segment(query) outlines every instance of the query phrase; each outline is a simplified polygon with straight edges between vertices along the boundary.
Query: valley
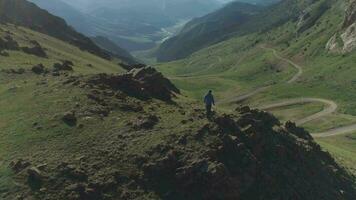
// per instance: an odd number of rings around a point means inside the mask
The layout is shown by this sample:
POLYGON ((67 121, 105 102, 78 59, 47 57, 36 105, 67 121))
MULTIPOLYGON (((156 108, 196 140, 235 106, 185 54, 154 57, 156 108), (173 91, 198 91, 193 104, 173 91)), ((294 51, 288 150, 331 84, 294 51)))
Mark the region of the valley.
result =
MULTIPOLYGON (((34 0, 48 6, 59 5, 66 11, 71 7, 72 17, 90 13, 108 23, 138 25, 137 29, 101 26, 99 32, 117 35, 129 30, 124 37, 132 41, 148 41, 152 24, 156 23, 153 36, 163 44, 150 48, 125 50, 114 38, 104 34, 86 36, 72 28, 62 19, 51 14, 24 0, 0 0, 0 199, 9 200, 17 199, 130 200, 149 199, 196 200, 262 199, 329 200, 340 199, 353 200, 356 195, 356 96, 355 11, 355 0, 305 0, 262 1, 258 0, 233 2, 220 9, 210 3, 218 1, 180 0, 147 2, 119 0, 106 0, 96 3, 84 0, 76 1, 62 0, 52 5, 46 1, 34 0), (213 115, 207 116, 202 99, 208 90, 213 90, 216 102, 213 115), (158 20, 162 13, 151 13, 149 8, 158 7, 171 17, 158 20), (119 11, 125 18, 111 19, 119 11), (183 13, 182 8, 187 8, 187 1, 192 6, 183 13), (143 15, 131 15, 136 9, 143 15), (156 29, 165 33, 158 37, 156 29), (142 65, 141 60, 154 66, 142 65), (194 13, 201 17, 186 21, 195 17, 194 13)), ((219 0, 219 6, 228 1, 219 0)), ((88 27, 83 19, 83 28, 88 27)))

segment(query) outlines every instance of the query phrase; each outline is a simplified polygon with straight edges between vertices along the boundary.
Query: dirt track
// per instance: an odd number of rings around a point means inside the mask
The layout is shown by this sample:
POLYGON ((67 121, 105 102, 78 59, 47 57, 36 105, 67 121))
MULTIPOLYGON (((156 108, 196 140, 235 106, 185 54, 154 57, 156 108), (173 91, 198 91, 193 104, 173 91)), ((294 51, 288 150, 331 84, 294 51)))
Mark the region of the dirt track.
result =
MULTIPOLYGON (((302 97, 300 98, 284 100, 276 103, 274 103, 260 106, 259 109, 267 110, 275 108, 280 108, 292 105, 300 104, 305 103, 319 102, 327 105, 322 111, 298 120, 296 122, 297 125, 302 125, 306 123, 326 116, 336 112, 338 107, 337 103, 331 100, 324 99, 318 98, 302 97)), ((313 137, 317 138, 324 137, 329 137, 339 135, 356 131, 356 124, 352 124, 347 126, 336 128, 323 132, 317 133, 312 133, 313 137)), ((303 72, 303 68, 299 65, 288 59, 284 58, 279 55, 275 49, 270 48, 262 47, 264 49, 271 50, 276 57, 290 64, 298 70, 297 74, 294 75, 291 79, 286 82, 286 84, 290 84, 298 80, 302 76, 303 72)), ((265 86, 263 87, 257 88, 250 92, 233 98, 227 101, 218 102, 221 104, 224 103, 239 103, 253 96, 262 92, 271 87, 272 86, 265 86)))

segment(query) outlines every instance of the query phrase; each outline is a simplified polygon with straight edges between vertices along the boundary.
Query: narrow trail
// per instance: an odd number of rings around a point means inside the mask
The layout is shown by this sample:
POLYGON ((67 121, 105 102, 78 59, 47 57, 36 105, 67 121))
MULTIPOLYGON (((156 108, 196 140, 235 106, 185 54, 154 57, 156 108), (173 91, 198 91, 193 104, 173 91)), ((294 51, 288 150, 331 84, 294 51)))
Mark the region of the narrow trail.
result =
POLYGON ((279 55, 275 49, 264 47, 260 47, 267 50, 271 50, 273 53, 275 57, 288 63, 298 70, 298 71, 291 79, 286 82, 288 83, 292 83, 296 81, 302 76, 303 72, 303 68, 299 65, 295 63, 288 59, 284 58, 279 55))
MULTIPOLYGON (((275 108, 280 108, 292 105, 317 102, 327 105, 322 111, 298 120, 296 122, 297 125, 302 125, 306 123, 326 116, 336 112, 338 107, 337 103, 331 100, 318 98, 300 97, 302 98, 291 99, 285 100, 275 103, 271 104, 263 105, 257 108, 264 110, 267 110, 275 108)), ((356 124, 352 124, 347 126, 336 128, 324 132, 316 133, 312 133, 314 138, 320 138, 341 135, 355 131, 356 131, 356 124)), ((245 94, 235 97, 231 99, 219 102, 219 104, 232 103, 238 103, 246 100, 257 94, 258 94, 272 87, 272 85, 268 85, 270 86, 265 86, 257 88, 245 94)), ((275 57, 288 63, 298 70, 298 71, 291 79, 286 82, 286 84, 290 84, 295 82, 302 76, 303 72, 303 68, 299 65, 288 59, 284 58, 279 55, 275 49, 264 47, 261 48, 272 51, 275 57)))
POLYGON ((268 105, 265 105, 257 108, 264 110, 268 110, 276 108, 286 107, 287 106, 301 104, 306 103, 321 102, 327 105, 327 107, 323 109, 323 110, 319 112, 304 118, 297 120, 296 123, 298 125, 302 125, 308 122, 315 120, 333 113, 337 110, 338 106, 335 102, 329 100, 317 98, 299 98, 295 99, 291 99, 268 105))

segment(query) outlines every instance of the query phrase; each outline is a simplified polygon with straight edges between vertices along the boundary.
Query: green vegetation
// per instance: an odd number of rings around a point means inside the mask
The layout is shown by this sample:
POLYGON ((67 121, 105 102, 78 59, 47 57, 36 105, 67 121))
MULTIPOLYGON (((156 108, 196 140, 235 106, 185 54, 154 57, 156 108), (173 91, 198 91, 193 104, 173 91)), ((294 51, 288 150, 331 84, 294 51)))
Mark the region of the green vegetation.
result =
POLYGON ((18 42, 20 46, 29 46, 31 41, 37 41, 45 50, 48 55, 48 58, 40 58, 34 55, 30 55, 19 51, 4 50, 10 54, 9 56, 2 56, 0 60, 0 69, 26 68, 29 69, 35 65, 42 64, 49 68, 53 66, 54 63, 62 62, 64 60, 72 61, 75 65, 77 71, 83 73, 97 73, 98 71, 107 72, 123 72, 124 70, 117 64, 120 60, 109 61, 84 51, 81 51, 79 48, 49 36, 21 27, 10 25, 0 25, 0 36, 10 35, 14 40, 18 42))
MULTIPOLYGON (((302 97, 330 99, 336 102, 339 107, 335 113, 320 117, 305 124, 308 129, 317 132, 355 123, 353 97, 354 90, 352 78, 356 73, 352 67, 355 53, 331 54, 325 50, 325 44, 335 33, 343 19, 339 13, 344 9, 343 4, 336 0, 332 7, 321 12, 312 12, 315 9, 325 8, 323 0, 311 6, 311 20, 317 25, 300 30, 301 21, 291 20, 277 25, 272 29, 234 37, 194 53, 189 58, 168 63, 162 63, 156 66, 182 90, 182 95, 159 73, 153 68, 145 68, 119 75, 125 71, 117 65, 121 60, 107 60, 86 52, 68 43, 23 27, 7 24, 0 24, 0 138, 0 199, 12 199, 17 198, 52 199, 195 199, 291 199, 297 196, 303 199, 353 199, 356 191, 354 178, 334 161, 327 152, 321 150, 309 133, 289 122, 283 126, 272 114, 239 106, 246 104, 257 107, 280 101, 302 97), (207 118, 200 100, 208 89, 213 89, 218 101, 216 115, 207 118), (24 51, 23 47, 34 47, 46 53, 45 57, 24 51), (238 97, 252 91, 258 91, 238 101, 238 97), (55 63, 67 63, 66 68, 59 69, 55 63), (300 70, 296 62, 303 68, 301 76, 295 76, 300 70), (154 95, 161 95, 168 98, 161 99, 154 95), (315 188, 311 194, 309 188, 315 188)), ((355 133, 316 139, 323 149, 331 152, 338 162, 355 174, 355 133)), ((272 110, 282 121, 297 120, 327 109, 325 101, 293 103, 272 110)), ((291 5, 291 12, 298 7, 304 8, 309 1, 291 5)), ((284 13, 277 13, 277 20, 284 13)))
MULTIPOLYGON (((233 99, 263 86, 270 86, 240 103, 256 107, 284 100, 302 97, 308 97, 328 99, 335 101, 338 106, 337 113, 320 118, 304 124, 308 131, 316 133, 347 125, 354 124, 356 119, 356 112, 354 78, 356 74, 354 66, 356 58, 355 51, 343 54, 336 54, 327 51, 325 47, 331 37, 340 29, 340 25, 345 18, 344 14, 345 4, 341 1, 329 1, 317 1, 313 4, 309 4, 304 18, 300 21, 288 20, 267 30, 241 36, 237 36, 201 50, 184 59, 168 63, 162 63, 158 65, 158 69, 171 78, 189 96, 200 99, 208 89, 213 89, 218 99, 223 103, 217 107, 224 110, 231 110, 237 107, 238 103, 233 103, 233 99), (273 55, 272 51, 260 47, 270 47, 276 50, 281 57, 288 58, 297 63, 303 68, 303 74, 294 83, 286 84, 296 72, 294 68, 286 62, 273 55)), ((300 104, 273 110, 283 121, 300 119, 322 110, 323 104, 300 104)), ((293 10, 293 6, 302 8, 306 5, 296 5, 292 4, 283 12, 281 7, 288 5, 281 3, 269 12, 280 10, 274 14, 282 15, 293 10)), ((341 148, 343 144, 336 141, 323 146, 328 149, 332 144, 334 149, 341 148)), ((255 23, 249 22, 249 26, 257 26, 261 21, 255 23)), ((354 151, 350 151, 349 155, 355 156, 354 151)), ((351 145, 344 151, 351 149, 355 146, 351 145)), ((350 145, 355 142, 349 139, 350 145)))

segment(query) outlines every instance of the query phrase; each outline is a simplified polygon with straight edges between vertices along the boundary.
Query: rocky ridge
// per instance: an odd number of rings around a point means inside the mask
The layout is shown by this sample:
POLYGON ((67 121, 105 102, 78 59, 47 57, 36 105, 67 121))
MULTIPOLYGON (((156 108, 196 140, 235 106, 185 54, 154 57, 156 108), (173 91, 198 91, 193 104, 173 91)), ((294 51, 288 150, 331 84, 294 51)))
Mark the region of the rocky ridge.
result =
POLYGON ((354 50, 356 46, 356 2, 355 0, 351 0, 347 2, 347 7, 345 11, 345 17, 344 21, 342 25, 342 30, 335 34, 328 42, 326 46, 327 49, 332 52, 342 53, 346 53, 350 52, 354 50))
MULTIPOLYGON (((22 181, 25 185, 19 198, 35 196, 44 199, 144 199, 203 199, 313 199, 352 199, 356 193, 353 187, 352 179, 343 168, 339 167, 328 153, 321 150, 320 146, 316 144, 308 132, 291 122, 283 125, 271 114, 261 111, 244 107, 238 109, 235 115, 216 115, 211 121, 207 122, 199 117, 204 111, 197 109, 189 114, 194 120, 187 122, 190 128, 182 132, 171 130, 163 142, 150 146, 141 154, 131 155, 127 152, 131 142, 148 132, 141 132, 136 129, 124 129, 115 133, 111 137, 89 142, 92 150, 73 160, 63 161, 51 166, 22 159, 13 161, 9 166, 16 175, 17 179, 22 181), (200 125, 197 121, 206 122, 200 125)), ((163 129, 153 128, 152 136, 162 134, 163 129)))

